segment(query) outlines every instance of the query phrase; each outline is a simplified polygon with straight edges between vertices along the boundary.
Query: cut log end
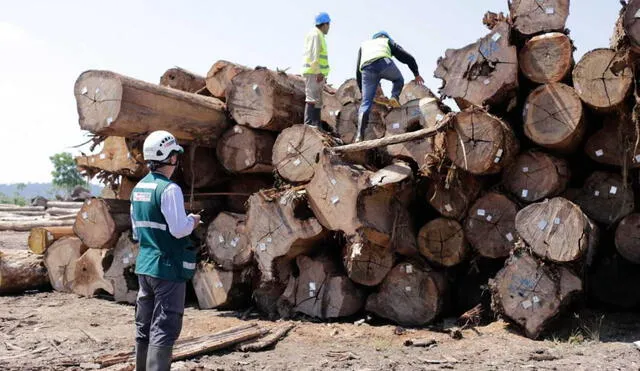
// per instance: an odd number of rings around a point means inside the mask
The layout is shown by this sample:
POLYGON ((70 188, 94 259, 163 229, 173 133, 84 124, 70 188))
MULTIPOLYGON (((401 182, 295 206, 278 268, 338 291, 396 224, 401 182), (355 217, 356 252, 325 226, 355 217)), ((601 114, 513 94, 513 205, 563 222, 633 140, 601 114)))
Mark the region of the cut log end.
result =
POLYGON ((448 267, 454 266, 462 262, 467 255, 468 251, 467 243, 462 226, 457 221, 444 218, 438 218, 428 223, 421 228, 418 235, 418 246, 421 254, 430 261, 441 266, 448 267))
POLYGON ((573 71, 573 80, 575 89, 582 101, 594 109, 602 111, 610 111, 615 109, 621 105, 629 94, 633 83, 633 73, 623 53, 619 53, 610 49, 595 49, 585 54, 575 67, 573 71))
POLYGON ((0 251, 0 295, 13 294, 21 293, 30 290, 35 290, 44 288, 48 286, 49 280, 46 269, 43 263, 43 258, 28 251, 15 250, 0 251))
POLYGON ((273 147, 273 155, 272 162, 280 175, 289 182, 297 183, 310 181, 315 172, 315 169, 320 159, 320 154, 324 149, 334 145, 335 141, 330 137, 317 129, 307 125, 294 125, 280 133, 273 147))
POLYGON ((525 45, 519 53, 519 66, 524 75, 530 80, 536 83, 544 84, 562 81, 568 74, 572 66, 573 58, 572 59, 573 46, 569 37, 562 33, 554 32, 536 36, 527 41, 525 45))
POLYGON ((503 258, 508 256, 513 248, 518 236, 516 231, 515 224, 516 215, 518 211, 517 205, 502 194, 491 192, 479 198, 470 209, 468 217, 465 222, 464 227, 465 235, 472 247, 482 256, 489 258, 503 258))

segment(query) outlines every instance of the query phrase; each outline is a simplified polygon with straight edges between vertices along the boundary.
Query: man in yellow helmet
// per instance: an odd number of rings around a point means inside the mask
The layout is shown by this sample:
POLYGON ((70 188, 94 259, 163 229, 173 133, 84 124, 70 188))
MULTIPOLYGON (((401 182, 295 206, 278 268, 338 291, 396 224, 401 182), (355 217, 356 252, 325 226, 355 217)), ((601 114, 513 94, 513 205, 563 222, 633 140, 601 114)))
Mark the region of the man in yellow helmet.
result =
POLYGON ((305 78, 305 100, 304 123, 313 126, 320 127, 320 120, 322 104, 322 99, 323 87, 330 70, 328 60, 328 55, 325 36, 329 31, 331 19, 328 14, 323 12, 318 14, 315 18, 315 27, 305 36, 305 46, 302 73, 305 78))
POLYGON ((369 113, 371 109, 378 85, 381 79, 390 80, 393 85, 391 97, 388 104, 394 107, 399 107, 399 96, 404 85, 403 76, 391 58, 395 57, 401 62, 405 63, 413 73, 417 83, 421 84, 425 83, 420 75, 415 58, 396 43, 391 38, 384 30, 373 35, 372 39, 363 42, 359 51, 356 75, 359 87, 362 93, 362 100, 359 111, 357 131, 354 142, 359 142, 363 140, 368 120, 369 113))

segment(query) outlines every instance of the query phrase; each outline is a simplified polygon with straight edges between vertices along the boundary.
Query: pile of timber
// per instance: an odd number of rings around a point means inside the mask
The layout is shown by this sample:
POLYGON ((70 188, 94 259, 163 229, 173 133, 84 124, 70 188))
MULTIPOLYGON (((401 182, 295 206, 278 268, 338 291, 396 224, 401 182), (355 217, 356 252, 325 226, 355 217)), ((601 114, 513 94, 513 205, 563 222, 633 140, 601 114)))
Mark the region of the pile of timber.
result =
POLYGON ((44 205, 36 206, 20 206, 12 204, 0 204, 0 231, 12 230, 15 231, 28 231, 34 228, 41 227, 68 226, 72 225, 77 213, 78 213, 83 202, 63 201, 46 201, 44 205))
POLYGON ((640 217, 634 200, 639 193, 638 96, 633 81, 640 41, 633 24, 640 1, 632 1, 622 9, 611 47, 592 50, 575 62, 573 43, 565 29, 570 0, 548 0, 543 7, 531 0, 509 1, 511 15, 487 13, 483 19, 490 31, 475 42, 447 52, 438 61, 435 75, 444 81, 438 96, 425 87, 410 82, 404 88, 399 109, 375 105, 363 144, 348 145, 353 140, 361 96, 353 79, 336 89, 326 86, 322 111, 324 131, 303 125, 304 85, 301 77, 260 67, 255 69, 218 60, 204 77, 176 67, 166 72, 159 86, 107 71, 85 71, 74 85, 81 128, 104 140, 96 154, 76 158, 79 169, 108 183, 113 190, 106 197, 87 200, 76 217, 71 234, 43 231, 36 253, 43 253, 52 287, 84 295, 109 294, 119 301, 133 302, 137 286, 133 272, 137 247, 130 238, 129 197, 132 187, 147 171, 141 157, 141 143, 150 130, 172 131, 187 151, 173 179, 184 189, 186 210, 203 211, 204 225, 192 235, 200 246, 198 270, 192 281, 200 308, 239 308, 252 304, 272 318, 304 315, 321 319, 348 317, 365 311, 402 325, 422 326, 442 316, 459 315, 482 304, 523 327, 527 336, 538 337, 575 298, 626 309, 640 307, 640 285, 629 284, 629 277, 638 280, 640 217), (461 111, 453 112, 441 99, 453 98, 461 111))

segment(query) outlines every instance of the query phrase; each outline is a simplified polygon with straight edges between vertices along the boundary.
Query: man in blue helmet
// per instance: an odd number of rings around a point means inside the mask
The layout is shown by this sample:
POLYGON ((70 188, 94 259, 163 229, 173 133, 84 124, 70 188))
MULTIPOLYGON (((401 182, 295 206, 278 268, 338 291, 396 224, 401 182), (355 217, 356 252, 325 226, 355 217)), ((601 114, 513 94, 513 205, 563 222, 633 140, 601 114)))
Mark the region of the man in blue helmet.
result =
POLYGON ((392 80, 393 87, 389 105, 399 107, 399 96, 404 85, 403 76, 391 58, 395 57, 401 62, 407 65, 414 74, 416 82, 420 84, 425 83, 419 73, 418 66, 413 56, 407 52, 391 38, 387 32, 381 31, 374 34, 371 40, 364 41, 358 53, 357 70, 356 74, 358 85, 362 93, 362 100, 359 111, 357 131, 354 142, 359 142, 363 140, 366 127, 368 123, 368 118, 380 79, 392 80))
POLYGON ((304 123, 313 126, 320 127, 320 120, 322 104, 322 99, 323 87, 330 70, 328 60, 328 54, 325 36, 329 31, 331 19, 327 13, 321 12, 315 18, 315 27, 305 36, 304 56, 302 73, 305 78, 305 100, 304 123))

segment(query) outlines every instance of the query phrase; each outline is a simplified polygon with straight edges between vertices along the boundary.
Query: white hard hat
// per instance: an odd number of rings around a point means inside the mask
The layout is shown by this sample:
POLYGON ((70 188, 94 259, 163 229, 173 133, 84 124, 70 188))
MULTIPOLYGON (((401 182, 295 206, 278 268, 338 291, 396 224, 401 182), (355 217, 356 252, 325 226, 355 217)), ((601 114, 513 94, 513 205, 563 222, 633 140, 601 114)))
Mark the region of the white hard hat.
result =
POLYGON ((180 153, 184 152, 183 148, 178 144, 174 136, 168 131, 161 130, 159 131, 155 131, 149 134, 145 140, 143 146, 143 157, 145 161, 164 161, 170 156, 173 151, 176 151, 180 153))

